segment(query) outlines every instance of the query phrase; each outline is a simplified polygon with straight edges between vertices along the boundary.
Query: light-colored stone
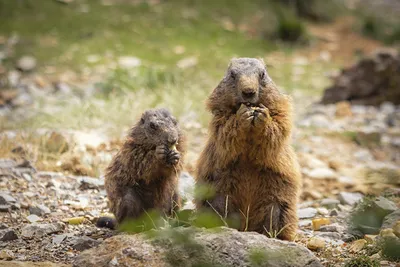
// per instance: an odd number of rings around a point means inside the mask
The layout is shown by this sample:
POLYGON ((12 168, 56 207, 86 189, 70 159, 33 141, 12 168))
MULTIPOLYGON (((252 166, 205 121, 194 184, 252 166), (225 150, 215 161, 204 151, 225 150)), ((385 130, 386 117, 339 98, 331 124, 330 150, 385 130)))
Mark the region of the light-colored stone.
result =
POLYGON ((318 211, 314 208, 308 207, 310 208, 306 208, 300 209, 297 211, 297 216, 298 214, 299 219, 303 219, 312 218, 316 216, 317 212, 318 211))
POLYGON ((47 206, 43 205, 38 205, 34 206, 31 206, 29 209, 30 213, 33 214, 37 215, 38 216, 43 216, 47 214, 50 214, 51 212, 49 208, 47 206))
POLYGON ((43 219, 38 216, 34 214, 32 214, 26 217, 26 218, 30 223, 34 223, 42 220, 43 219))
POLYGON ((221 228, 204 230, 196 228, 176 228, 168 232, 160 232, 158 237, 149 240, 144 234, 132 235, 120 235, 109 238, 97 247, 83 252, 75 259, 74 266, 84 266, 88 267, 101 266, 111 266, 110 261, 116 266, 176 266, 176 261, 181 266, 204 266, 209 263, 220 266, 248 266, 252 260, 261 258, 264 266, 285 266, 289 267, 304 266, 321 266, 317 258, 307 249, 295 243, 277 240, 252 232, 241 232, 228 228, 221 228), (184 237, 186 241, 180 242, 179 236, 184 237), (193 250, 184 244, 192 244, 193 250))
POLYGON ((345 227, 337 223, 331 223, 333 224, 326 225, 322 225, 319 230, 319 231, 324 232, 336 232, 340 233, 344 232, 345 227))
POLYGON ((321 249, 325 247, 325 239, 321 237, 316 236, 311 238, 310 239, 307 243, 307 248, 309 248, 311 250, 317 250, 321 249))
POLYGON ((331 209, 336 208, 340 202, 339 200, 335 199, 325 198, 327 199, 322 199, 320 203, 321 206, 331 209))
POLYGON ((23 56, 18 60, 16 65, 18 69, 22 70, 23 71, 30 71, 34 69, 36 67, 37 63, 36 59, 34 57, 30 56, 23 56))
POLYGON ((363 198, 363 195, 360 193, 354 193, 344 192, 340 192, 338 196, 338 198, 341 204, 346 205, 354 205, 358 202, 363 198))
POLYGON ((367 242, 365 239, 361 239, 354 241, 350 246, 350 251, 354 252, 358 252, 360 251, 366 246, 367 242))
POLYGON ((61 231, 64 229, 64 225, 61 223, 41 224, 34 223, 32 224, 27 225, 21 229, 21 236, 25 238, 32 238, 37 237, 39 238, 44 236, 48 234, 56 233, 61 231))
POLYGON ((328 209, 327 209, 323 207, 319 207, 321 208, 317 208, 317 210, 318 214, 323 215, 325 216, 329 214, 329 213, 328 209))
POLYGON ((385 229, 382 229, 379 234, 379 236, 384 237, 396 237, 396 235, 394 233, 393 229, 389 228, 385 229))

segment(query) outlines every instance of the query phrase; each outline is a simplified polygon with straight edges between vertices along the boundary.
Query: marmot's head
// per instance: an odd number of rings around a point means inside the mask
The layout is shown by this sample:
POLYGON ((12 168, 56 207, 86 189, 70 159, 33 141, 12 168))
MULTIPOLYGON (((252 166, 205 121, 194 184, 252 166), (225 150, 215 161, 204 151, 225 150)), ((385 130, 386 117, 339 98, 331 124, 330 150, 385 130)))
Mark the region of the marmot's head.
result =
POLYGON ((132 128, 130 136, 134 139, 135 143, 147 145, 151 146, 164 145, 171 146, 176 145, 180 136, 180 132, 177 121, 167 109, 162 108, 158 109, 152 109, 148 110, 143 113, 139 122, 132 128))
POLYGON ((221 82, 209 97, 207 105, 210 110, 214 113, 219 112, 224 112, 229 111, 236 112, 242 103, 243 104, 257 106, 261 103, 268 107, 271 101, 278 92, 267 72, 266 68, 262 60, 253 58, 236 58, 231 60, 227 71, 221 82))

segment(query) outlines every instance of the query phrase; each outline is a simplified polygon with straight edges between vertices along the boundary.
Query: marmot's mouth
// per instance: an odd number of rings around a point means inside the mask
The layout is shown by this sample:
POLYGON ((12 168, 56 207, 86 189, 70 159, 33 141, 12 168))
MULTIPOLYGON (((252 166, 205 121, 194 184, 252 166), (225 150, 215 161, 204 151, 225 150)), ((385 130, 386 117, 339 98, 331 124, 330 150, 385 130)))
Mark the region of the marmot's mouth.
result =
POLYGON ((238 106, 238 110, 242 104, 248 107, 259 107, 259 103, 244 102, 240 102, 238 106))

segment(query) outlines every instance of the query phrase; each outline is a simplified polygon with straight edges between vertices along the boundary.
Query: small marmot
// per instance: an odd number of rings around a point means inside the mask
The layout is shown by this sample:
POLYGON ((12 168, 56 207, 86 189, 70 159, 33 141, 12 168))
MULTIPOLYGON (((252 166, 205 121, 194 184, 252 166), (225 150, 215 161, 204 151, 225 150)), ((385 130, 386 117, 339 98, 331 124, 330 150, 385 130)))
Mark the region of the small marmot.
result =
POLYGON ((299 192, 301 176, 296 156, 290 144, 292 121, 291 115, 292 109, 290 97, 281 93, 271 79, 262 60, 250 58, 238 58, 231 61, 225 76, 208 98, 207 107, 213 116, 209 128, 209 138, 197 164, 196 183, 198 187, 206 185, 212 189, 215 194, 210 199, 196 199, 196 205, 198 209, 210 207, 222 216, 229 215, 240 217, 240 230, 255 231, 276 236, 281 239, 290 240, 294 238, 297 228, 296 206, 299 192))
POLYGON ((120 223, 127 218, 134 219, 142 215, 144 211, 154 209, 168 216, 175 210, 179 208, 180 201, 177 190, 178 180, 183 164, 183 157, 185 152, 184 145, 185 145, 184 136, 178 125, 177 121, 167 109, 152 109, 144 112, 140 120, 130 131, 125 142, 108 167, 105 176, 105 186, 109 201, 110 210, 115 216, 118 223, 120 223))

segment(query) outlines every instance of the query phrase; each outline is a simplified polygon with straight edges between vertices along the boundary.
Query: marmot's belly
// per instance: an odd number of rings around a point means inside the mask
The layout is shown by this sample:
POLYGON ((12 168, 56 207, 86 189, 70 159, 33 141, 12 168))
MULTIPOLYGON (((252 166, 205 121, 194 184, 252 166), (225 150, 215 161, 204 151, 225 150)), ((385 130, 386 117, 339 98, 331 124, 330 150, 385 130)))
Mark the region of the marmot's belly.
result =
POLYGON ((264 211, 266 206, 271 203, 276 203, 277 199, 277 196, 282 194, 283 187, 282 184, 283 181, 280 175, 268 169, 262 169, 252 166, 246 166, 246 167, 238 165, 229 172, 230 179, 231 181, 230 192, 227 192, 230 196, 234 209, 238 209, 240 214, 244 214, 250 218, 260 217, 260 212, 264 211))

